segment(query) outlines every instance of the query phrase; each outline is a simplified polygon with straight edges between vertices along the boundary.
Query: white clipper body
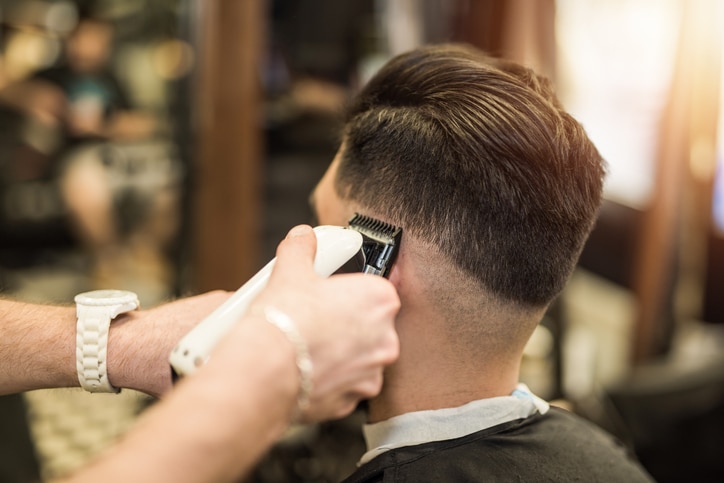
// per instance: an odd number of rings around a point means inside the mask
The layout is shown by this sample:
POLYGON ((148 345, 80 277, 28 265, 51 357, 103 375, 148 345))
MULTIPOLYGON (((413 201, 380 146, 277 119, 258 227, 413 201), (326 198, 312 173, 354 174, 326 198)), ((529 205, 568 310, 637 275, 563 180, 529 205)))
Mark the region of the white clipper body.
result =
MULTIPOLYGON (((205 318, 182 339, 173 350, 170 356, 170 362, 174 378, 191 374, 206 362, 215 346, 242 317, 246 312, 250 303, 266 285, 277 258, 267 264, 212 313, 205 318)), ((356 258, 361 257, 357 262, 356 271, 362 271, 364 265, 363 238, 359 232, 339 226, 320 226, 313 228, 317 239, 317 249, 314 262, 314 269, 317 274, 324 277, 330 276, 346 264, 356 258)))

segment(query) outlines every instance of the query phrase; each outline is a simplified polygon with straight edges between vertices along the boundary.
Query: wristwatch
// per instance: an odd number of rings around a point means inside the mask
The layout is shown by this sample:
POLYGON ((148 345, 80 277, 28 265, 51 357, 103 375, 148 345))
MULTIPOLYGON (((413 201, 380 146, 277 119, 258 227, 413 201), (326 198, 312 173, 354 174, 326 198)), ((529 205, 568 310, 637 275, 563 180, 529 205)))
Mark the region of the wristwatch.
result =
POLYGON ((137 296, 134 292, 119 290, 96 290, 75 295, 77 313, 76 362, 78 378, 82 388, 90 392, 110 392, 117 393, 121 390, 114 387, 109 383, 107 371, 107 345, 110 322, 119 315, 139 308, 140 304, 137 296))

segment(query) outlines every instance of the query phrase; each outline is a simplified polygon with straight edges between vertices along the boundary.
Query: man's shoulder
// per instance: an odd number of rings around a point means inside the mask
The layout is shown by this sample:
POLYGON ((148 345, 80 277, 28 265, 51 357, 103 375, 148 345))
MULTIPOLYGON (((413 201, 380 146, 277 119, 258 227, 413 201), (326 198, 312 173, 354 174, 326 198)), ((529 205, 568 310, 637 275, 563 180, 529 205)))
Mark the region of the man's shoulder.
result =
POLYGON ((358 469, 346 482, 407 481, 425 482, 440 481, 508 481, 512 478, 528 481, 651 481, 641 467, 615 439, 592 424, 575 415, 552 407, 548 413, 505 423, 458 438, 395 449, 384 453, 358 469))

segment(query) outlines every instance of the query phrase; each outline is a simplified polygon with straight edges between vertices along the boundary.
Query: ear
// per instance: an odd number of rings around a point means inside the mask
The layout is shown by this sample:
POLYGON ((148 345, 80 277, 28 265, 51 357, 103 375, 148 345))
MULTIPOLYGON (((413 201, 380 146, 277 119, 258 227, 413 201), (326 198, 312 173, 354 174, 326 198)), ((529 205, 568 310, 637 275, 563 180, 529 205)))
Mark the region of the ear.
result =
POLYGON ((399 290, 402 278, 401 274, 405 259, 403 250, 400 250, 396 259, 391 268, 388 276, 388 280, 399 290))

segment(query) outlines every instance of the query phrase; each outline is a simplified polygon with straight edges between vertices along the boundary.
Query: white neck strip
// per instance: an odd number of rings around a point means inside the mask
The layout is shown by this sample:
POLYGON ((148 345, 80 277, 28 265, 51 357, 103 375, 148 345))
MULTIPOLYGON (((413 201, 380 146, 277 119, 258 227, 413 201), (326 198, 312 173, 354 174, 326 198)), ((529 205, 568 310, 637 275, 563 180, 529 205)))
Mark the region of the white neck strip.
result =
POLYGON ((528 417, 536 413, 545 414, 549 408, 548 403, 536 396, 523 384, 519 384, 510 396, 495 397, 474 401, 459 407, 420 411, 403 414, 377 423, 363 425, 363 431, 368 451, 361 457, 360 465, 391 449, 431 442, 458 438, 491 427, 507 422, 528 417))

